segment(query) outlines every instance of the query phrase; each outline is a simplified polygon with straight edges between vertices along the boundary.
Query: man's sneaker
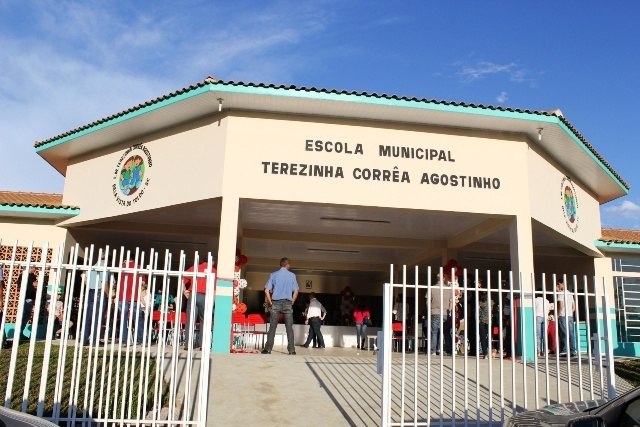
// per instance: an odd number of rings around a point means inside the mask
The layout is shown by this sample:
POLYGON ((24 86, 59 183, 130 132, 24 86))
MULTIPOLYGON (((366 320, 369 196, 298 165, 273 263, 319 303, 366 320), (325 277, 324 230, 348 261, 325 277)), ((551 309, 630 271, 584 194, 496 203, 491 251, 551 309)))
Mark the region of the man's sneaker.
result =
POLYGON ((559 356, 562 357, 566 357, 567 355, 567 353, 566 352, 563 352, 559 353, 559 356))
POLYGON ((434 352, 430 354, 433 356, 437 356, 437 353, 434 352))
POLYGON ((264 349, 261 351, 261 354, 271 354, 271 351, 264 349))
POLYGON ((295 351, 291 351, 290 350, 289 355, 296 355, 296 352, 295 351))
POLYGON ((577 357, 577 353, 574 352, 570 354, 570 358, 571 357, 574 358, 572 357, 577 357))

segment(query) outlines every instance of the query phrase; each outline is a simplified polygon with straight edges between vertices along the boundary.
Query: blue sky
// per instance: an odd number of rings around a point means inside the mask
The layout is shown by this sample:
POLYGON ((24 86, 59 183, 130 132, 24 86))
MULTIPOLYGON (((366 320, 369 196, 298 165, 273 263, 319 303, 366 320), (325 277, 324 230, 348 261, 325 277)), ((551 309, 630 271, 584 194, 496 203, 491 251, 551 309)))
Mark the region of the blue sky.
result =
POLYGON ((179 1, 130 2, 126 1, 42 1, 0 0, 0 190, 63 192, 63 178, 35 154, 34 143, 197 82, 210 75, 226 80, 299 85, 382 93, 538 110, 558 109, 632 187, 628 196, 602 206, 602 226, 640 228, 640 146, 637 133, 640 67, 640 25, 640 2, 552 2, 406 1, 402 2, 344 1, 179 1))

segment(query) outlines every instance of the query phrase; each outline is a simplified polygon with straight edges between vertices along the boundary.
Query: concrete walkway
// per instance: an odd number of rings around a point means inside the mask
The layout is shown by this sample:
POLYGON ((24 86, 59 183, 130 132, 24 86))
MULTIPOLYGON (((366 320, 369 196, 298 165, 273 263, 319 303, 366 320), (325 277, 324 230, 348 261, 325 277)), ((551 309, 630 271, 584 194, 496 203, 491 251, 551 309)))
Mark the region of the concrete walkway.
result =
MULTIPOLYGON (((297 347, 297 356, 289 356, 285 347, 276 347, 271 355, 247 354, 212 355, 207 425, 234 426, 379 426, 381 422, 381 400, 382 378, 376 371, 376 358, 373 352, 346 348, 336 348, 321 350, 297 347)), ((534 366, 520 362, 468 359, 466 369, 462 357, 456 357, 455 364, 451 357, 435 358, 428 363, 426 356, 419 355, 415 381, 413 355, 408 353, 404 371, 398 353, 394 353, 392 379, 392 421, 400 422, 403 412, 405 422, 412 421, 415 409, 421 426, 429 419, 449 423, 454 419, 461 425, 465 419, 475 423, 475 419, 500 421, 500 406, 504 404, 508 416, 512 409, 522 411, 525 400, 528 407, 535 407, 534 366), (414 383, 418 390, 417 400, 413 398, 414 383), (403 374, 405 378, 405 388, 401 387, 403 374), (489 387, 489 372, 493 379, 489 387), (455 378, 455 389, 451 386, 455 378)), ((583 399, 591 398, 588 381, 580 382, 577 362, 561 364, 559 370, 549 367, 549 400, 555 404, 559 388, 561 401, 569 400, 568 389, 572 390, 572 400, 580 400, 579 387, 583 387, 583 399)), ((547 385, 543 367, 538 366, 539 407, 546 404, 545 390, 547 385)), ((618 379, 618 389, 621 393, 628 385, 618 379)), ((595 390, 598 395, 601 387, 596 382, 595 390)))
POLYGON ((271 355, 245 354, 212 355, 210 390, 206 425, 235 426, 374 426, 380 425, 379 412, 380 381, 377 386, 371 384, 365 387, 364 383, 376 382, 375 359, 372 352, 358 352, 354 349, 334 348, 321 350, 298 347, 296 356, 289 356, 285 347, 275 347, 271 355), (338 367, 348 366, 353 374, 350 378, 335 378, 332 373, 343 372, 338 367))

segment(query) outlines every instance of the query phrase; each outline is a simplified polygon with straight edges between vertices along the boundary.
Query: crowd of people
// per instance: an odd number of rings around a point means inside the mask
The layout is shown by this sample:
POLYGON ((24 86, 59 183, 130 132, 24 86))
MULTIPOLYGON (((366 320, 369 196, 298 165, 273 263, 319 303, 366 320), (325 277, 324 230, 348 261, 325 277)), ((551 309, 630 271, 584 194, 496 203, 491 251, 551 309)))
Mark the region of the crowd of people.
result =
MULTIPOLYGON (((445 273, 442 279, 438 276, 434 286, 425 294, 426 308, 421 316, 422 324, 422 332, 425 343, 424 351, 438 356, 442 351, 447 355, 464 354, 465 348, 468 355, 475 356, 512 359, 520 338, 519 324, 520 291, 510 291, 509 284, 503 280, 499 289, 487 289, 480 278, 469 284, 465 293, 454 275, 445 273)), ((566 291, 564 281, 558 280, 554 291, 543 292, 540 288, 535 293, 534 303, 535 319, 535 352, 540 357, 559 351, 559 356, 576 356, 576 343, 574 327, 574 317, 576 305, 572 292, 566 291)))
MULTIPOLYGON (((100 346, 110 342, 124 345, 141 345, 147 336, 149 341, 157 339, 152 312, 162 309, 166 312, 176 311, 176 297, 172 295, 163 298, 160 289, 150 290, 148 276, 131 260, 127 260, 117 269, 120 273, 114 273, 115 267, 106 265, 105 257, 101 256, 90 268, 75 270, 65 282, 72 286, 66 293, 63 288, 49 289, 48 274, 34 264, 22 270, 16 282, 18 292, 17 297, 23 303, 16 313, 20 313, 20 331, 14 334, 13 340, 29 341, 37 326, 37 336, 42 339, 47 328, 48 313, 52 312, 53 320, 52 338, 57 339, 65 336, 87 346, 100 346), (35 310, 37 297, 41 292, 40 310, 35 310)), ((186 323, 181 341, 186 345, 192 339, 194 348, 200 348, 199 334, 192 336, 189 331, 195 328, 198 322, 202 322, 204 314, 204 294, 207 280, 196 278, 196 285, 192 286, 191 272, 195 269, 191 266, 185 273, 183 279, 184 299, 180 309, 186 312, 186 323)), ((0 317, 9 322, 10 318, 3 316, 8 301, 4 267, 0 263, 0 317)), ((9 348, 13 342, 2 333, 2 344, 4 348, 9 348)), ((199 272, 205 271, 208 265, 206 261, 197 267, 199 272)))
MULTIPOLYGON (((503 280, 499 289, 487 289, 480 278, 469 284, 465 293, 460 285, 460 278, 453 269, 448 272, 445 268, 442 279, 439 275, 425 295, 425 309, 421 316, 424 351, 434 355, 460 353, 466 349, 469 355, 498 358, 512 358, 519 338, 517 310, 520 293, 510 291, 508 283, 503 280)), ((110 336, 105 327, 109 317, 116 343, 141 345, 151 326, 150 315, 164 300, 152 294, 145 274, 137 273, 135 264, 132 260, 125 261, 119 277, 109 271, 102 256, 80 279, 85 282, 83 298, 75 289, 70 294, 78 301, 76 308, 66 304, 61 294, 50 307, 44 292, 41 307, 53 311, 55 325, 54 338, 60 337, 66 331, 84 345, 97 346, 105 344, 110 336)), ((536 353, 540 357, 557 351, 560 356, 576 356, 576 343, 574 325, 575 302, 572 293, 566 291, 564 281, 556 282, 555 291, 542 292, 539 288, 535 293, 534 303, 536 336, 535 341, 536 353)), ((264 287, 265 301, 270 325, 263 353, 270 354, 278 322, 284 318, 289 354, 295 354, 293 327, 293 306, 299 294, 299 287, 288 258, 282 258, 279 269, 271 274, 264 287)), ((189 273, 194 271, 193 265, 184 276, 182 310, 186 308, 185 343, 193 342, 193 348, 202 347, 198 334, 192 335, 197 323, 203 323, 206 282, 205 278, 198 278, 193 284, 189 273)), ((364 298, 356 298, 347 286, 341 294, 340 313, 340 324, 354 326, 357 349, 366 349, 367 330, 372 324, 372 313, 364 298)), ((18 339, 28 340, 26 324, 38 322, 42 315, 33 311, 38 291, 38 273, 36 265, 22 271, 19 287, 25 286, 21 320, 22 329, 18 339)), ((321 328, 328 314, 327 310, 315 293, 310 292, 303 316, 310 329, 303 347, 325 348, 325 343, 321 328)), ((412 325, 410 306, 400 293, 395 299, 392 312, 394 321, 412 325)), ((0 301, 5 301, 6 284, 3 269, 0 265, 0 301)), ((205 272, 209 266, 205 261, 196 267, 198 272, 205 272)), ((176 309, 174 296, 169 303, 168 309, 176 309)), ((40 281, 43 285, 42 291, 46 290, 46 279, 40 281)), ((10 345, 3 335, 3 346, 10 345)), ((0 303, 0 316, 5 307, 0 303)))

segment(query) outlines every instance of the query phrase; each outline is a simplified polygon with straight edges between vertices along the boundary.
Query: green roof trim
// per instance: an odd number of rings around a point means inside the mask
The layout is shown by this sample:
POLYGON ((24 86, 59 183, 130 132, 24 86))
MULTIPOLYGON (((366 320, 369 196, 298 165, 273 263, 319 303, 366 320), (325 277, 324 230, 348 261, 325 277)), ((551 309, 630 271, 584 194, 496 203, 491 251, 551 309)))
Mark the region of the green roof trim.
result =
POLYGON ((36 152, 42 151, 98 131, 140 116, 186 99, 194 97, 212 90, 206 86, 198 88, 193 91, 186 92, 171 98, 165 99, 159 102, 128 112, 113 119, 108 119, 94 126, 87 127, 77 132, 69 134, 59 139, 52 139, 52 141, 36 147, 36 152))
POLYGON ((536 115, 535 117, 523 116, 523 112, 500 110, 493 110, 475 106, 466 105, 455 105, 451 103, 439 103, 432 101, 394 97, 385 97, 354 93, 336 93, 316 91, 315 92, 275 87, 236 86, 228 88, 215 88, 217 92, 237 93, 257 95, 284 96, 281 92, 288 92, 286 96, 308 99, 350 102, 387 106, 460 113, 526 120, 532 120, 550 123, 557 123, 557 118, 553 116, 536 115))
POLYGON ((27 205, 0 205, 0 213, 4 212, 17 213, 36 214, 57 215, 76 216, 80 214, 80 208, 51 207, 46 207, 27 205))
POLYGON ((361 92, 353 92, 291 86, 218 81, 208 78, 202 82, 168 94, 89 124, 35 144, 36 152, 42 151, 162 108, 205 93, 214 91, 222 96, 226 93, 235 93, 252 95, 285 96, 307 99, 326 100, 367 104, 467 114, 541 122, 560 126, 606 173, 627 195, 630 187, 578 132, 566 119, 553 113, 531 110, 526 110, 433 100, 403 97, 392 95, 361 92))
POLYGON ((625 193, 626 196, 629 192, 629 187, 624 184, 620 178, 613 174, 613 173, 610 167, 609 167, 594 154, 592 150, 589 150, 581 140, 575 135, 564 122, 558 119, 557 123, 582 150, 597 164, 606 172, 609 177, 617 183, 625 193))
POLYGON ((626 250, 633 249, 640 250, 640 243, 624 242, 613 242, 609 241, 595 240, 595 246, 600 249, 615 249, 626 250))

